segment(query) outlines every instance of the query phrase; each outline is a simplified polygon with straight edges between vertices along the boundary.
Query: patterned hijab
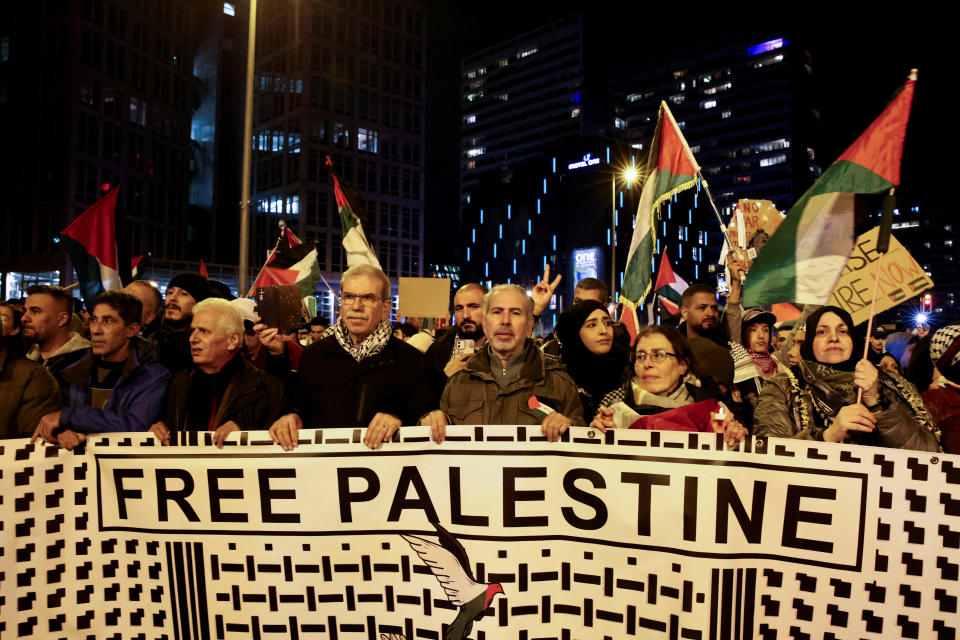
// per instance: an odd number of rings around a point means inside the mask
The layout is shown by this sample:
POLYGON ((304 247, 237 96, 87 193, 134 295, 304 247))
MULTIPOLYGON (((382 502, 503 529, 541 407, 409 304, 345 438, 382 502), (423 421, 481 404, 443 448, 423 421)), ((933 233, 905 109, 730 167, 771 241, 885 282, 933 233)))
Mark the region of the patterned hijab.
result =
POLYGON ((864 340, 857 330, 848 312, 836 306, 822 306, 809 316, 806 322, 807 336, 801 348, 801 357, 805 360, 823 365, 839 371, 853 371, 857 362, 863 358, 864 346, 864 340), (850 357, 844 362, 830 364, 821 362, 814 357, 813 346, 817 328, 823 315, 829 312, 839 316, 848 328, 853 345, 850 357))

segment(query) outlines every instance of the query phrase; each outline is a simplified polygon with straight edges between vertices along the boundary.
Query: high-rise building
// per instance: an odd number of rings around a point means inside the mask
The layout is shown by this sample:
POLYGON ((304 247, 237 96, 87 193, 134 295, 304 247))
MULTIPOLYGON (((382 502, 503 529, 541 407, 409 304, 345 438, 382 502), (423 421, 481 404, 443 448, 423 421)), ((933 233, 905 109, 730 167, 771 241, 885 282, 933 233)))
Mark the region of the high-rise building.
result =
POLYGON ((389 277, 424 275, 422 240, 424 224, 423 205, 425 58, 425 9, 421 0, 406 0, 384 3, 367 0, 349 3, 326 0, 302 1, 261 3, 258 19, 257 92, 254 139, 255 159, 254 213, 251 228, 251 263, 261 261, 277 236, 277 221, 283 219, 303 239, 317 242, 320 267, 330 277, 345 269, 341 225, 325 160, 328 155, 342 184, 355 188, 362 200, 361 217, 368 237, 389 277))
MULTIPOLYGON (((699 46, 696 51, 666 54, 655 59, 621 55, 604 43, 604 16, 588 11, 512 38, 463 59, 461 83, 461 228, 465 243, 464 280, 533 284, 548 264, 565 278, 558 292, 559 307, 570 301, 575 282, 588 274, 610 283, 614 299, 620 289, 640 190, 622 181, 623 169, 645 164, 661 100, 667 101, 701 166, 719 207, 729 216, 738 198, 768 198, 785 211, 820 172, 815 160, 813 137, 817 115, 809 105, 810 56, 787 36, 758 31, 699 46)), ((656 225, 657 245, 651 269, 655 269, 665 249, 678 274, 690 281, 713 279, 711 265, 718 261, 722 242, 718 223, 701 184, 696 189, 682 193, 663 206, 656 225)))
POLYGON ((811 104, 813 94, 811 80, 813 70, 810 54, 784 30, 760 29, 713 42, 700 44, 694 49, 639 61, 625 82, 625 115, 631 143, 639 151, 644 151, 652 138, 661 101, 666 101, 698 161, 718 205, 729 215, 740 198, 770 199, 785 212, 820 173, 815 154, 816 123, 820 117, 811 104))
POLYGON ((189 130, 193 103, 192 55, 194 18, 191 4, 180 0, 113 2, 98 0, 4 3, 0 12, 0 129, 8 152, 4 154, 0 175, 5 196, 0 207, 0 266, 7 295, 18 295, 29 281, 72 281, 64 253, 52 239, 88 206, 114 186, 121 186, 119 206, 125 221, 121 254, 131 257, 149 251, 161 257, 182 260, 190 250, 193 230, 188 223, 186 207, 191 151, 189 130))

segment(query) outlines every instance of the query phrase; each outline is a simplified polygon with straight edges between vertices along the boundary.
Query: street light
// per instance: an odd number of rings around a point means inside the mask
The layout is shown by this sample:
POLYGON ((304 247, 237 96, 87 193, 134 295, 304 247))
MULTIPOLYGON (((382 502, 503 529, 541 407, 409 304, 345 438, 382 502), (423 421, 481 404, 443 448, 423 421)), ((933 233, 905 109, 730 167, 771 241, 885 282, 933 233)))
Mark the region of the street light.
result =
MULTIPOLYGON (((611 288, 612 300, 616 303, 616 247, 617 237, 616 194, 617 171, 614 171, 611 176, 612 199, 611 220, 612 225, 611 242, 611 288)), ((638 178, 638 172, 634 164, 620 171, 622 179, 628 186, 634 183, 638 178)))

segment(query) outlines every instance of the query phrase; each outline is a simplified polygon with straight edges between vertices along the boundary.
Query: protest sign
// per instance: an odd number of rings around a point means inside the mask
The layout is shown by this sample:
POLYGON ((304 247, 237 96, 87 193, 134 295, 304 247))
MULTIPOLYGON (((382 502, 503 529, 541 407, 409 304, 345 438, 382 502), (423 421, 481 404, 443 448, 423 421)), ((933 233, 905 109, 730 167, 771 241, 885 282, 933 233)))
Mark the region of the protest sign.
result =
POLYGON ((734 214, 728 226, 730 237, 736 239, 737 244, 743 249, 753 249, 754 253, 749 257, 753 258, 779 226, 784 216, 770 200, 742 199, 737 202, 734 214))
MULTIPOLYGON (((879 255, 876 250, 879 227, 875 227, 857 238, 850 257, 832 294, 830 304, 843 308, 850 313, 855 324, 861 324, 869 319, 871 298, 873 293, 879 255)), ((932 280, 899 241, 891 234, 889 252, 884 255, 881 266, 875 313, 884 311, 934 286, 932 280)))
POLYGON ((3 637, 332 638, 527 639, 534 628, 538 638, 787 638, 802 628, 832 637, 947 637, 957 626, 956 588, 960 566, 960 457, 781 439, 750 438, 730 452, 716 434, 572 428, 559 443, 547 443, 536 427, 450 427, 444 445, 431 443, 428 428, 408 427, 377 452, 363 446, 359 429, 302 430, 300 447, 284 453, 261 432, 233 433, 222 451, 211 445, 211 433, 193 433, 177 446, 161 447, 149 433, 94 436, 82 454, 10 439, 0 444, 0 626, 3 637))
POLYGON ((443 318, 449 316, 450 298, 450 287, 451 283, 449 279, 433 278, 400 277, 398 291, 399 298, 397 316, 420 318, 443 318))

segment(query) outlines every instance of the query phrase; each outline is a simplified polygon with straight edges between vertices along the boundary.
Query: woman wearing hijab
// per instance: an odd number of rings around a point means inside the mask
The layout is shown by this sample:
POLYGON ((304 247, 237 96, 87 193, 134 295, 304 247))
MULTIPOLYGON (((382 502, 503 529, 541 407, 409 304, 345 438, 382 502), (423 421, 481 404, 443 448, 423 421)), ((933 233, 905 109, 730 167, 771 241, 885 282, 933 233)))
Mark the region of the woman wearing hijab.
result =
POLYGON ((594 416, 599 402, 606 394, 619 386, 621 374, 627 363, 629 351, 621 345, 615 343, 613 323, 605 306, 594 300, 581 300, 560 315, 556 330, 558 338, 562 346, 561 360, 576 383, 583 404, 584 416, 589 419, 594 416))
POLYGON ((622 386, 606 395, 597 414, 590 426, 604 431, 608 428, 630 428, 639 423, 640 428, 699 431, 716 431, 724 433, 728 444, 734 444, 743 439, 748 431, 719 400, 723 397, 720 389, 713 380, 700 374, 697 362, 685 338, 677 329, 667 326, 648 326, 638 333, 635 347, 631 353, 629 366, 624 372, 622 386), (643 421, 643 417, 664 414, 662 420, 643 421), (668 411, 690 408, 667 419, 668 411))
POLYGON ((762 390, 754 418, 754 435, 840 442, 939 452, 939 435, 914 386, 899 375, 879 371, 866 359, 862 359, 864 343, 847 312, 835 306, 825 306, 812 313, 806 322, 807 338, 801 348, 802 359, 797 368, 798 373, 786 372, 770 378, 762 390), (862 390, 861 404, 857 403, 858 390, 862 390))

